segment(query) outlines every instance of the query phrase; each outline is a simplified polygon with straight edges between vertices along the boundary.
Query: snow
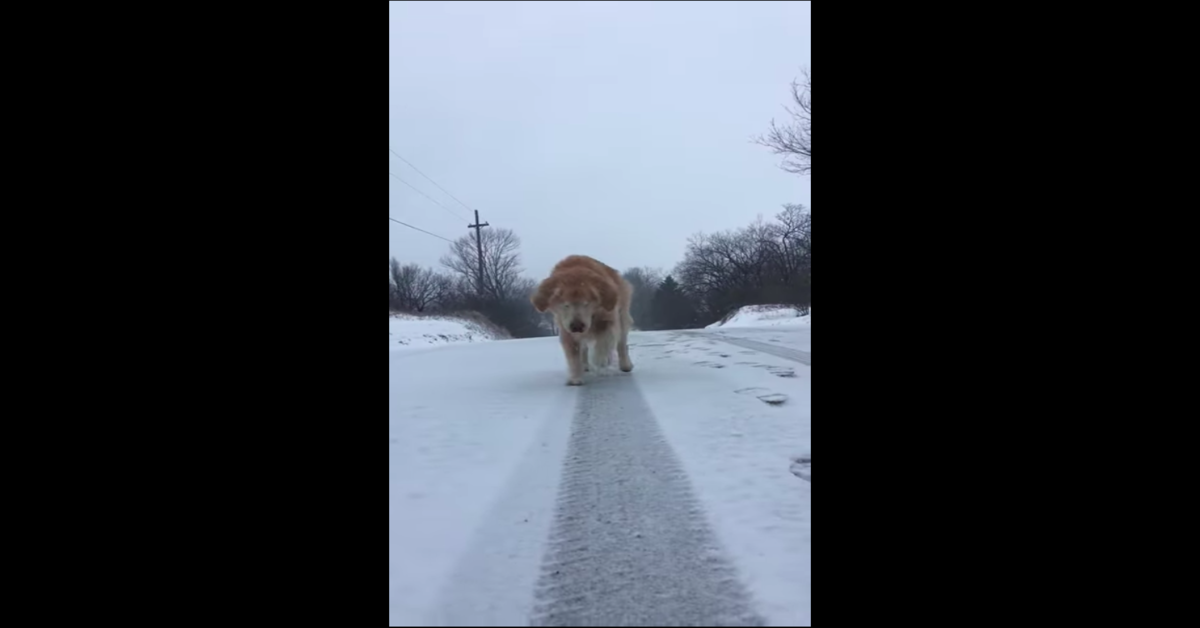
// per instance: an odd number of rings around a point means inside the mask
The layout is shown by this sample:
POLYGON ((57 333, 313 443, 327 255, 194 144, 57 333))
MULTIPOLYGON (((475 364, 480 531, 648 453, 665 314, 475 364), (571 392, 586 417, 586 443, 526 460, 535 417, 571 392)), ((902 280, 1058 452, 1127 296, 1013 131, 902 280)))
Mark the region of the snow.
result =
MULTIPOLYGON (((811 572, 811 378, 808 364, 725 342, 728 337, 809 352, 808 327, 744 328, 726 325, 719 331, 634 332, 630 337, 633 373, 588 372, 583 387, 565 387, 566 367, 556 338, 451 344, 422 351, 392 351, 389 378, 389 625, 528 625, 545 587, 543 569, 563 540, 557 515, 564 499, 578 512, 589 512, 584 493, 571 493, 563 478, 573 430, 589 425, 609 448, 644 442, 638 425, 652 425, 674 457, 710 534, 733 567, 755 610, 771 625, 810 625, 811 572), (612 439, 603 431, 622 424, 612 439)), ((665 546, 651 546, 645 555, 667 560, 682 558, 665 546)), ((655 528, 637 529, 637 543, 653 543, 655 528)), ((605 574, 604 556, 591 556, 596 573, 605 574)), ((640 587, 613 575, 612 588, 640 587)), ((618 465, 596 465, 606 473, 629 473, 618 465)), ((601 470, 573 474, 575 484, 601 470)), ((679 587, 689 584, 688 574, 679 574, 679 587)), ((603 520, 584 529, 604 531, 603 520)), ((677 617, 681 621, 704 624, 696 618, 677 617)), ((621 492, 608 492, 608 499, 621 499, 621 492)))
POLYGON ((478 322, 449 316, 426 316, 407 314, 391 314, 389 324, 389 345, 392 350, 401 350, 451 344, 483 342, 502 339, 502 334, 495 331, 490 331, 478 322))
POLYGON ((807 325, 796 325, 794 326, 759 327, 740 327, 728 330, 720 329, 707 330, 704 332, 717 339, 730 338, 736 341, 750 341, 803 352, 811 354, 811 327, 807 325))
POLYGON ((532 609, 532 597, 552 519, 557 483, 569 431, 575 390, 565 386, 556 341, 540 339, 448 346, 421 352, 392 352, 390 359, 389 414, 389 626, 449 625, 524 625, 532 609))
POLYGON ((798 309, 792 306, 782 305, 753 305, 740 307, 732 316, 708 325, 706 329, 746 327, 798 327, 810 325, 810 310, 803 313, 798 309))
POLYGON ((772 625, 811 626, 811 484, 790 471, 796 460, 811 457, 811 390, 810 367, 796 362, 726 344, 710 332, 683 334, 678 334, 665 346, 639 351, 652 362, 639 375, 639 386, 687 472, 712 523, 764 614, 772 625))

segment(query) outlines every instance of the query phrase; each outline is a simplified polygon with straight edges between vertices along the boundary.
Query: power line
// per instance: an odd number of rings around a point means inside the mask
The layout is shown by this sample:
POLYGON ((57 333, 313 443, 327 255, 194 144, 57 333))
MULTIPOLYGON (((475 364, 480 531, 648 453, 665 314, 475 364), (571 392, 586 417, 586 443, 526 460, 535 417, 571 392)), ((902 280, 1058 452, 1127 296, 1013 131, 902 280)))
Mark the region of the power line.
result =
POLYGON ((473 209, 455 197, 447 190, 443 188, 433 180, 418 169, 410 162, 401 156, 389 147, 390 152, 412 168, 457 202, 469 211, 473 209))
POLYGON ((393 173, 389 172, 390 175, 406 185, 423 196, 424 196, 436 205, 453 215, 461 220, 466 220, 417 188, 413 186, 393 173))
POLYGON ((444 240, 453 244, 451 240, 416 227, 390 217, 388 218, 393 221, 420 232, 425 233, 434 237, 444 240))

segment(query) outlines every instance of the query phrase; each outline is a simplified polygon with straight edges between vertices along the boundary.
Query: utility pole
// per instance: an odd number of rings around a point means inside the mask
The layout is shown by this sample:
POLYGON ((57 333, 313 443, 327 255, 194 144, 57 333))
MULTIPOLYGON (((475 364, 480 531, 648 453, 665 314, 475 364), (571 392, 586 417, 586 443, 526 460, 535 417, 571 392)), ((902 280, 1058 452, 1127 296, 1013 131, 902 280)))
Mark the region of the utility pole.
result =
POLYGON ((468 229, 475 229, 476 233, 476 239, 478 256, 477 279, 477 293, 481 298, 483 295, 483 260, 480 233, 481 228, 490 225, 487 223, 480 223, 478 210, 474 210, 475 220, 475 224, 468 225, 468 229))

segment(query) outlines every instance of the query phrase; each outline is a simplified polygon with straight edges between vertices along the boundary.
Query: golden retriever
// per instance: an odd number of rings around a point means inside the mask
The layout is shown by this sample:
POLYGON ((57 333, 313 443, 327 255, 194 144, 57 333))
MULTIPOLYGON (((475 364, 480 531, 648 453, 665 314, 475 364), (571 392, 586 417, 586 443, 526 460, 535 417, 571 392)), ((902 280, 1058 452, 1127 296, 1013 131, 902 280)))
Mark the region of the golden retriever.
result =
POLYGON ((633 288, 616 270, 590 257, 573 254, 560 261, 531 297, 532 303, 539 312, 551 311, 559 330, 559 335, 569 371, 567 385, 581 385, 583 370, 589 370, 588 345, 592 345, 592 351, 597 366, 602 368, 610 366, 612 349, 615 343, 621 372, 629 372, 634 368, 628 352, 627 337, 633 323, 630 311, 633 288))

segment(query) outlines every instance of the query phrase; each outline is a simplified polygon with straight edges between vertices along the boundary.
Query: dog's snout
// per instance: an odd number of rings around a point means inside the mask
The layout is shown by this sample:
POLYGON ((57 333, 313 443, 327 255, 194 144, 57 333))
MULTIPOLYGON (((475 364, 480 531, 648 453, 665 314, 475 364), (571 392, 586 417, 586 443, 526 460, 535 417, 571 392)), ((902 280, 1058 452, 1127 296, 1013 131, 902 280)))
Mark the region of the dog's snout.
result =
POLYGON ((570 323, 569 328, 571 332, 576 333, 582 333, 585 329, 585 324, 581 321, 575 320, 570 323))

